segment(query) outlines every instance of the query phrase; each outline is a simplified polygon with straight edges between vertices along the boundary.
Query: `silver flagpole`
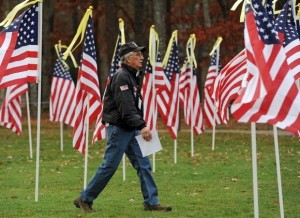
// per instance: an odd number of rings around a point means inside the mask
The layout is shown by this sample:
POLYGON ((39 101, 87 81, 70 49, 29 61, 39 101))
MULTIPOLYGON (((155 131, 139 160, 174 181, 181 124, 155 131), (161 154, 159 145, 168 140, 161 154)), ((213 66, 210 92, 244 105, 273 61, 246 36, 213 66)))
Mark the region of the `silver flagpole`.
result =
POLYGON ((84 172, 84 189, 86 189, 87 183, 87 175, 88 159, 88 145, 89 129, 89 110, 90 94, 88 94, 88 101, 87 110, 88 116, 86 116, 86 122, 85 120, 86 130, 86 139, 84 143, 85 143, 85 155, 84 172))
POLYGON ((280 217, 283 218, 284 218, 284 210, 283 201, 282 186, 281 179, 280 162, 280 158, 278 142, 278 136, 277 127, 275 126, 273 126, 274 141, 275 151, 276 165, 277 175, 278 191, 279 197, 280 213, 280 217))
POLYGON ((38 85, 38 96, 37 115, 37 138, 36 157, 36 172, 35 191, 35 200, 37 203, 38 199, 39 179, 39 168, 40 148, 40 130, 41 110, 41 90, 42 72, 41 74, 42 66, 42 19, 43 3, 39 1, 39 6, 38 11, 39 9, 38 26, 38 75, 37 79, 38 85))
MULTIPOLYGON (((154 106, 153 111, 152 117, 153 123, 153 129, 156 129, 156 118, 157 108, 156 99, 155 80, 155 72, 156 54, 156 42, 154 34, 151 38, 152 40, 152 54, 153 60, 152 65, 153 63, 152 70, 152 105, 154 106)), ((156 171, 155 158, 155 153, 153 153, 152 157, 153 157, 152 161, 152 165, 153 171, 154 173, 156 171)))
POLYGON ((252 161, 253 179, 253 187, 254 205, 254 217, 257 218, 259 217, 259 213, 258 198, 258 187, 257 170, 257 159, 256 142, 256 125, 253 121, 251 124, 251 131, 252 141, 251 139, 252 147, 252 161))
POLYGON ((28 90, 26 93, 26 100, 27 112, 28 126, 29 142, 30 157, 32 160, 33 156, 32 141, 31 123, 30 109, 29 104, 29 99, 28 90))

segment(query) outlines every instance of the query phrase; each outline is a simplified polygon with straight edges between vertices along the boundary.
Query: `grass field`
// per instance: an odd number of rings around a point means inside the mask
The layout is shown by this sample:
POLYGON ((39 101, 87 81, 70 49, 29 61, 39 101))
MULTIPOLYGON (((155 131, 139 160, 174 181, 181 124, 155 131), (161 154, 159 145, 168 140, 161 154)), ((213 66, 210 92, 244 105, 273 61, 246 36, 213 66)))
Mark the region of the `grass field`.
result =
MULTIPOLYGON (((72 128, 66 128, 64 132, 64 152, 60 151, 59 124, 55 123, 43 122, 41 128, 40 175, 39 190, 39 201, 35 202, 34 198, 35 184, 35 149, 33 161, 29 157, 27 126, 23 127, 24 133, 20 137, 1 127, 0 132, 0 217, 116 217, 234 217, 254 217, 252 179, 251 144, 251 135, 244 133, 216 133, 216 151, 211 151, 211 133, 207 132, 195 137, 195 155, 191 158, 190 137, 190 132, 186 131, 180 132, 178 140, 178 155, 177 164, 174 164, 174 156, 173 141, 167 132, 158 132, 164 149, 156 155, 156 171, 154 175, 159 191, 161 203, 173 206, 173 212, 148 212, 143 210, 141 196, 138 179, 135 172, 126 160, 126 181, 122 181, 122 170, 121 166, 104 191, 94 203, 95 212, 90 214, 84 212, 74 207, 72 203, 73 199, 77 197, 83 186, 84 156, 72 148, 72 128)), ((279 209, 273 136, 265 134, 257 134, 257 143, 259 200, 259 211, 260 217, 269 218, 279 217, 279 209)), ((280 135, 279 140, 285 218, 300 218, 300 142, 296 137, 288 135, 280 135)), ((102 160, 105 142, 100 142, 89 148, 88 176, 89 180, 102 160)), ((36 135, 33 134, 33 141, 35 146, 36 135)), ((37 132, 34 126, 33 133, 37 132)))

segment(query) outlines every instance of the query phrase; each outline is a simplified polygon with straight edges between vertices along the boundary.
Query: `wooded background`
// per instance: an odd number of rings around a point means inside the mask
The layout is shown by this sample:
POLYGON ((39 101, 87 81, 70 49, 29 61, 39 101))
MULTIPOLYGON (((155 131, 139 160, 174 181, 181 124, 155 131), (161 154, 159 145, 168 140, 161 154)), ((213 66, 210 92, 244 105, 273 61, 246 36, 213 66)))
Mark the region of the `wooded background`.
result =
MULTIPOLYGON (((194 33, 197 39, 195 52, 198 65, 197 73, 198 77, 199 88, 202 97, 203 86, 209 65, 210 58, 209 54, 216 40, 220 35, 223 39, 220 49, 220 60, 223 66, 240 51, 244 48, 243 35, 243 30, 244 24, 239 22, 241 6, 235 12, 229 10, 236 0, 84 0, 44 0, 43 5, 43 17, 42 92, 42 105, 45 110, 49 108, 49 101, 51 80, 56 56, 54 45, 61 39, 62 44, 69 45, 86 10, 91 6, 93 7, 93 14, 94 30, 96 42, 100 89, 102 95, 110 66, 119 28, 118 18, 123 18, 125 25, 125 29, 126 41, 135 41, 139 45, 144 45, 148 47, 149 41, 149 32, 151 25, 155 25, 155 29, 159 35, 160 43, 160 50, 163 58, 170 36, 174 30, 178 30, 178 40, 180 60, 181 66, 185 55, 185 47, 190 34, 194 33)), ((21 2, 21 0, 0 0, 0 20, 3 20, 15 5, 21 2)), ((35 116, 36 112, 37 94, 37 84, 30 84, 30 98, 32 115, 35 116)), ((78 69, 72 68, 70 70, 72 76, 76 81, 78 69)), ((75 51, 75 57, 79 62, 82 46, 75 51)), ((0 90, 0 100, 2 100, 4 95, 4 90, 0 90)), ((277 2, 278 7, 281 7, 285 0, 277 2)))

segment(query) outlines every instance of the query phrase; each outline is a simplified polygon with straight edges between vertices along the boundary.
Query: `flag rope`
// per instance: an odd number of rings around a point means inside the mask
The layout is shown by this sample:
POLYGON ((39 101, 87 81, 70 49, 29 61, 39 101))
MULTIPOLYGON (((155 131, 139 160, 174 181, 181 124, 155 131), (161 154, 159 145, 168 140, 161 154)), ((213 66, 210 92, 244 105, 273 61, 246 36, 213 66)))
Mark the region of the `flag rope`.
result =
POLYGON ((42 0, 35 0, 31 2, 28 3, 29 0, 27 0, 17 5, 13 8, 11 12, 9 12, 5 19, 0 23, 0 26, 7 27, 11 24, 14 18, 18 12, 22 9, 26 7, 34 4, 38 2, 42 2, 42 0))
POLYGON ((157 32, 155 31, 155 27, 153 24, 150 29, 149 42, 149 60, 152 66, 155 66, 156 59, 157 57, 157 53, 159 46, 159 40, 157 32), (155 45, 155 49, 153 46, 153 43, 151 42, 156 41, 155 45), (155 50, 154 54, 156 55, 153 55, 153 50, 155 50))
POLYGON ((191 34, 187 42, 186 51, 188 62, 189 63, 193 63, 193 65, 196 69, 197 67, 197 63, 194 51, 196 43, 196 38, 195 34, 191 34), (191 47, 190 50, 188 45, 192 45, 192 49, 191 47))
POLYGON ((168 44, 167 50, 163 61, 162 63, 164 68, 165 66, 166 68, 168 61, 170 55, 173 42, 173 40, 176 40, 176 44, 177 42, 177 35, 178 31, 176 30, 174 30, 168 44))
POLYGON ((209 55, 212 56, 215 50, 217 50, 219 48, 221 41, 222 43, 223 38, 222 37, 218 37, 214 45, 212 50, 209 55))
POLYGON ((64 53, 62 58, 65 60, 71 53, 71 51, 74 51, 82 42, 85 34, 85 30, 87 25, 88 19, 92 12, 93 7, 91 5, 87 10, 82 19, 80 23, 76 33, 72 41, 65 52, 64 53), (77 44, 73 50, 75 43, 80 36, 80 40, 77 44))
POLYGON ((119 27, 121 34, 121 44, 125 44, 125 35, 124 26, 124 22, 122 18, 119 18, 119 27))

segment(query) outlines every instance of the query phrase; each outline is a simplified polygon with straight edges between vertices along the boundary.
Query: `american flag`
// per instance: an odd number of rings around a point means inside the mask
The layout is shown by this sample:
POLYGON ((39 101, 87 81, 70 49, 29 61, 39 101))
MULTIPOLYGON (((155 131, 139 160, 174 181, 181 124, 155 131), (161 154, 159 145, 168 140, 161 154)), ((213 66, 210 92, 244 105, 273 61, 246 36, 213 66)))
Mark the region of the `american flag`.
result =
POLYGON ((0 32, 0 81, 1 81, 4 75, 11 56, 16 45, 18 35, 18 31, 20 24, 21 16, 20 16, 6 28, 0 32))
POLYGON ((179 80, 179 96, 180 102, 183 107, 184 113, 184 118, 187 125, 193 125, 193 129, 194 133, 198 135, 204 131, 203 113, 202 112, 200 100, 200 96, 197 81, 196 71, 195 67, 186 59, 186 60, 182 68, 181 67, 181 72, 179 80))
POLYGON ((57 58, 54 68, 53 76, 51 85, 50 102, 50 120, 56 122, 62 122, 69 125, 73 127, 74 125, 75 103, 74 98, 75 100, 75 86, 70 74, 68 70, 61 60, 62 54, 63 53, 59 52, 60 57, 57 58))
POLYGON ((251 122, 268 123, 287 130, 300 137, 300 97, 298 88, 287 64, 285 53, 279 40, 277 33, 273 28, 272 22, 269 19, 267 13, 259 0, 253 0, 252 2, 255 13, 248 3, 246 7, 246 28, 245 37, 248 36, 247 41, 245 38, 248 60, 248 53, 251 53, 252 60, 252 70, 248 68, 249 73, 253 73, 253 69, 257 69, 258 75, 254 75, 248 83, 246 89, 255 89, 257 95, 253 95, 252 101, 242 101, 246 91, 243 92, 232 105, 233 116, 240 122, 251 122), (255 86, 250 82, 254 80, 260 82, 255 86))
POLYGON ((218 49, 216 49, 213 53, 212 57, 211 58, 210 64, 204 86, 204 116, 206 123, 207 127, 211 128, 209 127, 215 126, 221 124, 220 116, 215 103, 214 99, 212 98, 213 90, 213 85, 214 81, 219 73, 221 69, 221 63, 219 58, 218 49))
POLYGON ((87 123, 87 119, 89 119, 89 123, 93 122, 101 110, 101 100, 99 88, 98 74, 97 73, 98 69, 97 65, 96 52, 95 41, 93 33, 93 25, 92 18, 90 15, 89 17, 86 28, 80 69, 79 68, 76 90, 76 95, 75 122, 73 132, 73 147, 83 153, 85 152, 86 136, 86 132, 88 129, 87 123))
POLYGON ((25 83, 24 84, 20 84, 11 86, 7 88, 5 97, 2 103, 0 110, 0 125, 12 130, 14 132, 19 135, 21 135, 22 131, 22 124, 21 120, 22 116, 21 105, 21 95, 22 95, 28 91, 28 85, 29 84, 25 83))
POLYGON ((100 140, 102 140, 106 138, 106 131, 105 126, 102 122, 103 110, 103 103, 101 103, 100 107, 100 111, 96 121, 95 129, 93 135, 92 143, 94 143, 100 140))
POLYGON ((149 58, 148 58, 145 69, 145 73, 144 77, 141 91, 144 108, 144 119, 148 128, 152 130, 153 129, 157 129, 157 109, 159 106, 161 115, 165 117, 166 112, 161 111, 166 111, 164 105, 167 105, 167 102, 162 99, 162 94, 161 90, 165 85, 165 76, 163 68, 161 61, 160 55, 158 52, 156 61, 153 63, 155 64, 154 69, 154 73, 155 77, 153 82, 153 69, 149 58), (164 103, 160 105, 157 104, 160 102, 164 101, 164 103))
POLYGON ((264 6, 268 18, 270 23, 274 26, 275 19, 272 4, 273 6, 273 0, 266 0, 264 6))
POLYGON ((189 99, 190 91, 191 75, 190 68, 187 68, 187 63, 188 61, 186 57, 182 69, 181 67, 181 71, 179 79, 179 96, 180 104, 183 108, 185 124, 190 125, 190 112, 191 112, 189 104, 189 99))
POLYGON ((291 69, 291 71, 295 78, 295 80, 299 78, 300 78, 300 42, 298 33, 295 25, 294 18, 291 5, 291 1, 289 1, 284 5, 283 9, 275 21, 275 30, 277 30, 280 38, 283 43, 284 49, 285 52, 287 57, 287 61, 291 69))
POLYGON ((167 117, 166 124, 173 139, 177 139, 177 134, 179 123, 179 75, 180 77, 179 70, 179 63, 178 50, 177 43, 175 39, 175 37, 172 37, 170 41, 171 45, 170 53, 166 55, 167 60, 166 67, 165 66, 164 72, 170 84, 170 88, 168 91, 168 100, 169 98, 167 109, 167 117))
POLYGON ((120 66, 120 48, 122 44, 121 39, 122 39, 121 32, 120 30, 119 32, 116 43, 114 52, 112 60, 111 65, 110 71, 108 76, 109 80, 119 68, 120 66))
POLYGON ((12 43, 11 46, 8 46, 8 50, 2 52, 9 52, 2 57, 5 62, 0 72, 0 89, 17 84, 31 82, 36 82, 37 75, 38 57, 38 3, 36 3, 16 19, 14 23, 14 27, 10 25, 6 31, 11 28, 15 28, 18 35, 16 44, 13 50, 12 46, 14 43, 7 40, 3 41, 2 47, 7 43, 12 43), (10 55, 11 51, 13 53, 10 55))
MULTIPOLYGON (((108 77, 106 83, 106 85, 108 85, 110 81, 111 78, 119 68, 120 66, 120 48, 122 44, 122 31, 120 30, 118 35, 112 60, 111 65, 110 72, 109 70, 108 77)), ((99 115, 97 117, 95 129, 93 135, 92 143, 94 143, 97 141, 105 139, 106 136, 105 125, 102 123, 103 103, 101 103, 101 106, 99 115)), ((106 88, 108 87, 105 87, 105 91, 106 93, 106 88)))
POLYGON ((236 99, 242 86, 242 82, 247 72, 246 59, 245 50, 242 50, 239 54, 234 57, 231 61, 224 66, 216 78, 213 85, 213 90, 212 99, 214 99, 218 109, 220 117, 222 123, 228 123, 229 117, 228 108, 232 100, 236 99))
POLYGON ((252 89, 243 89, 242 92, 237 101, 245 103, 253 101, 266 95, 268 90, 274 88, 273 80, 283 79, 284 75, 280 67, 285 66, 285 59, 283 59, 277 54, 282 51, 282 47, 277 32, 274 30, 272 21, 270 21, 267 13, 261 3, 256 0, 251 3, 257 13, 252 12, 251 5, 247 4, 246 18, 244 34, 247 62, 247 68, 251 78, 248 85, 252 89))

